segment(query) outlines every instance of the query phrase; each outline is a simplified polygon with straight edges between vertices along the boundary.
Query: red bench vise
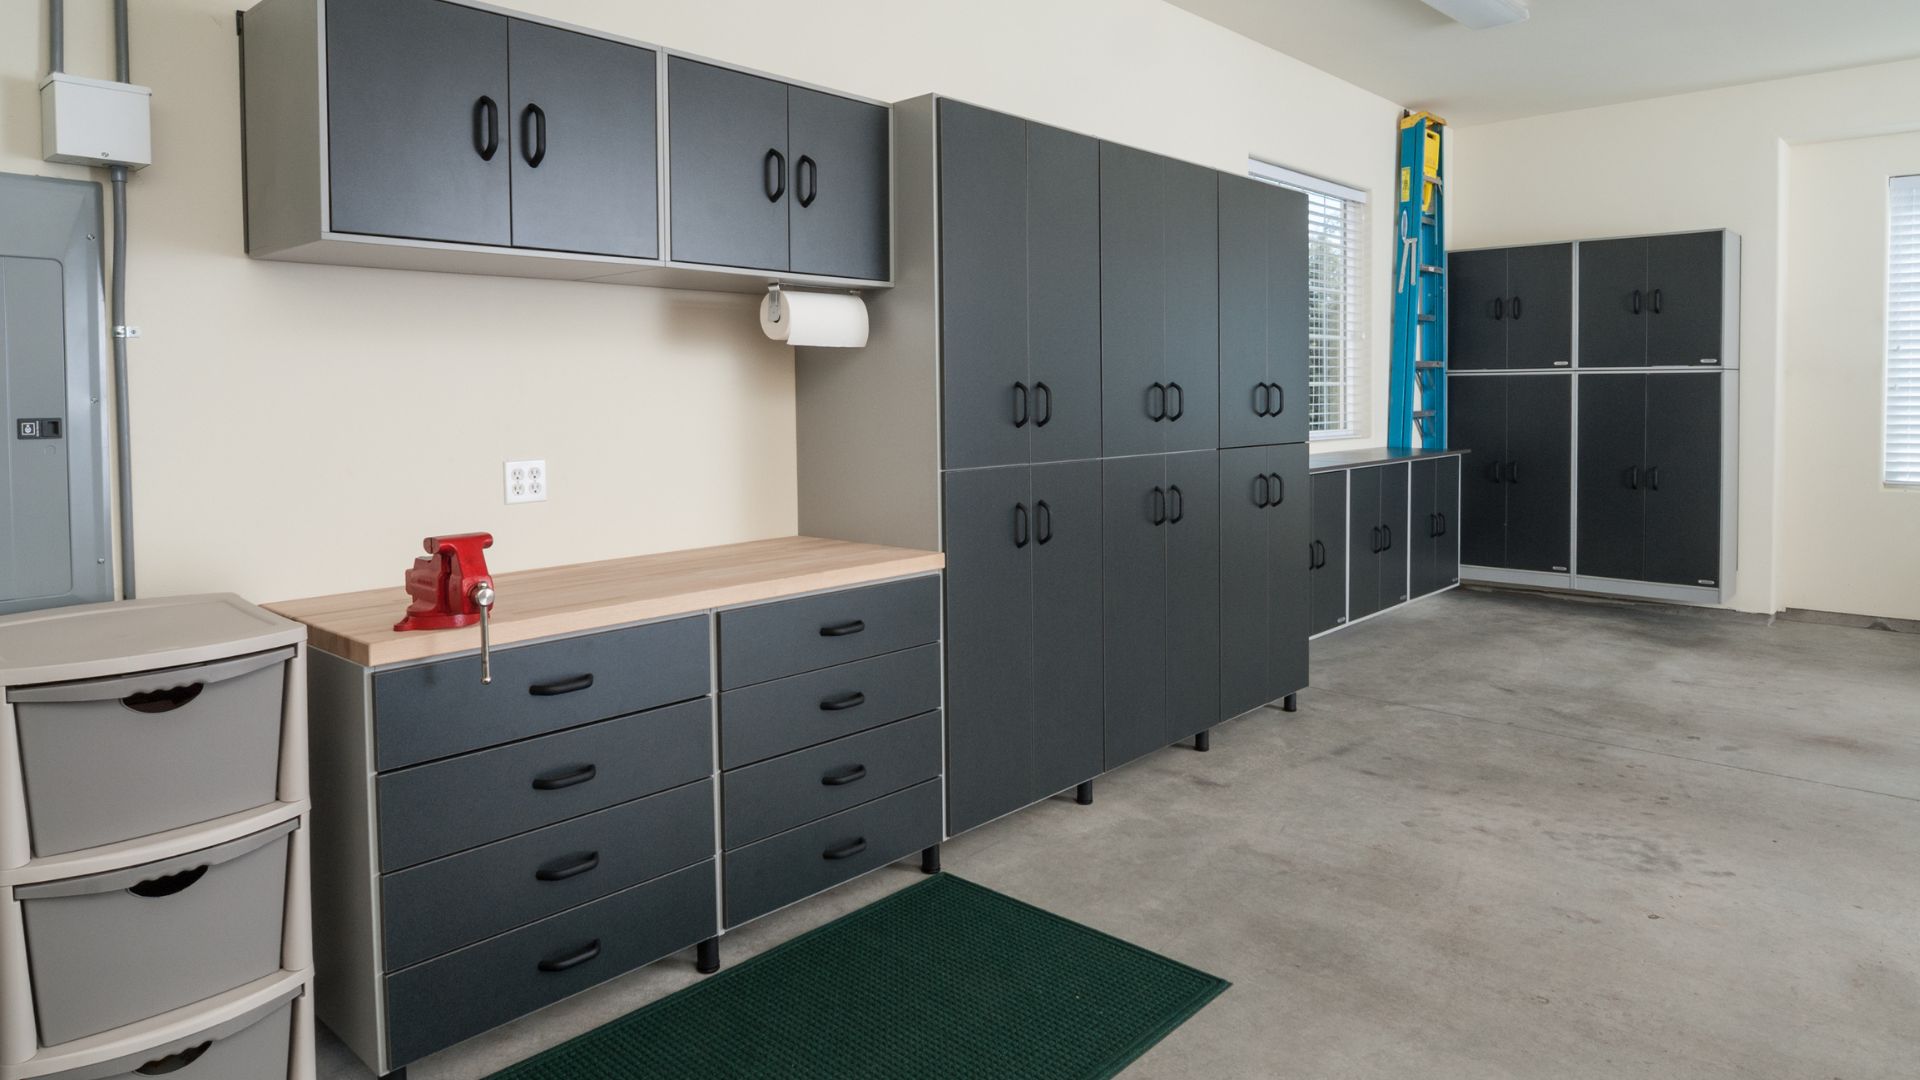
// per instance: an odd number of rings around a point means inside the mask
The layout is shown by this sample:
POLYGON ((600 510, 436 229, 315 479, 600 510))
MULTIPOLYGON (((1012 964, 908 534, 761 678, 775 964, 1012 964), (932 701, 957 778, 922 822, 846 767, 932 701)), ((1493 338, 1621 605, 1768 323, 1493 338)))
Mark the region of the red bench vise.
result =
POLYGON ((404 580, 411 602, 402 619, 393 628, 397 631, 430 630, 464 627, 477 621, 481 628, 482 682, 490 684, 490 611, 496 597, 483 552, 494 540, 488 532, 425 538, 423 545, 428 556, 416 559, 404 580))

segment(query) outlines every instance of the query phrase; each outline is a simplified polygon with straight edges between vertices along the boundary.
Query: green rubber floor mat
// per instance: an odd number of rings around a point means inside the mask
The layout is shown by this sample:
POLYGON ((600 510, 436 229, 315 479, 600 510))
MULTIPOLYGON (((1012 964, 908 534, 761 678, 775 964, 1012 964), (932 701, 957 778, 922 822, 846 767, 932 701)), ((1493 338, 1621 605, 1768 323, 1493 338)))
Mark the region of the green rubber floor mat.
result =
POLYGON ((498 1074, 490 1080, 1095 1080, 1113 1077, 1229 986, 1228 982, 954 876, 940 875, 912 886, 498 1074))

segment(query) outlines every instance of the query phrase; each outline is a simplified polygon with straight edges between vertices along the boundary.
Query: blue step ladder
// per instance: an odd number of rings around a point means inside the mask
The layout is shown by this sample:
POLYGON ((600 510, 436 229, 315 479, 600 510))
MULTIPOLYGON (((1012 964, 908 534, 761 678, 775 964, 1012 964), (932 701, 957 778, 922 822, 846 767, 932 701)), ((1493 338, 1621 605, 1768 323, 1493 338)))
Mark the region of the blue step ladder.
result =
POLYGON ((1388 446, 1397 449, 1444 449, 1447 436, 1447 357, 1445 207, 1442 144, 1443 119, 1421 111, 1405 115, 1400 123, 1394 314, 1391 349, 1388 446))

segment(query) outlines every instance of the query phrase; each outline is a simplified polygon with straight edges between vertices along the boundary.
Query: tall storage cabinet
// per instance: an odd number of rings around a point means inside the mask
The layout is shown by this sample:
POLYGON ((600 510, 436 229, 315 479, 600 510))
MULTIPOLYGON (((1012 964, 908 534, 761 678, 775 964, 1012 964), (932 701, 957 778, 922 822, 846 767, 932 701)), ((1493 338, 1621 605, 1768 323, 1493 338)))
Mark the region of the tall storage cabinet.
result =
POLYGON ((1310 487, 1305 443, 1222 450, 1220 455, 1221 581, 1221 715, 1231 717, 1280 699, 1306 685, 1313 602, 1308 566, 1301 556, 1311 548, 1310 487))

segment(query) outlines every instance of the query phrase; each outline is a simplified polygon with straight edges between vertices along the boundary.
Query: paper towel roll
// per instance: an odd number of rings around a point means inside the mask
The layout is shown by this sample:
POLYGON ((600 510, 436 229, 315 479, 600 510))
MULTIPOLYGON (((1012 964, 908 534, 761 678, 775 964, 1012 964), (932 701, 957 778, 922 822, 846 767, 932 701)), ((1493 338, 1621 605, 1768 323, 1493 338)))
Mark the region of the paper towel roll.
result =
POLYGON ((780 321, 772 321, 772 294, 764 297, 760 306, 760 322, 763 332, 771 339, 795 346, 860 348, 867 344, 869 328, 868 314, 862 298, 853 294, 781 290, 780 295, 780 321))

